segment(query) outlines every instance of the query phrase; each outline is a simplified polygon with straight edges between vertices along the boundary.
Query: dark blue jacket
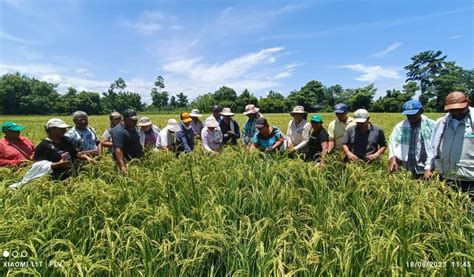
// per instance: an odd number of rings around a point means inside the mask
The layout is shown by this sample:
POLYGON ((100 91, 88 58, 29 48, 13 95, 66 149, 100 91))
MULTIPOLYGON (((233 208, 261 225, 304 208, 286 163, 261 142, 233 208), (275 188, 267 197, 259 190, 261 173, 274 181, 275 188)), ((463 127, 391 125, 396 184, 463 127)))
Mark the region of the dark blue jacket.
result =
POLYGON ((186 129, 184 124, 180 121, 180 129, 181 130, 176 133, 176 138, 178 146, 178 151, 183 151, 187 153, 188 153, 192 152, 195 144, 194 137, 194 131, 192 127, 189 127, 189 129, 186 129))

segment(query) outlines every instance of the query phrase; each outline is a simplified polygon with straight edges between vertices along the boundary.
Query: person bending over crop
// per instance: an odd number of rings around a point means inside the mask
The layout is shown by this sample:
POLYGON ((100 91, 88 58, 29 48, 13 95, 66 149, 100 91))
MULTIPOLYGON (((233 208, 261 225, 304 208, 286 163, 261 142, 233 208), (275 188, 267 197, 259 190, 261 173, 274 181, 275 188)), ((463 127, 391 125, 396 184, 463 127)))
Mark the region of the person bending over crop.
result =
POLYGON ((134 158, 140 158, 144 156, 143 148, 141 144, 137 126, 138 116, 136 112, 131 109, 127 109, 122 113, 123 117, 123 121, 111 130, 113 146, 113 156, 118 167, 123 174, 127 173, 126 161, 130 160, 134 158))
POLYGON ((311 131, 308 144, 309 152, 306 158, 307 161, 319 161, 321 165, 324 165, 324 158, 328 151, 328 141, 329 139, 327 131, 323 128, 323 120, 322 116, 318 115, 313 115, 310 121, 311 123, 311 131))
POLYGON ((73 163, 76 159, 86 160, 90 161, 93 159, 85 153, 79 153, 68 137, 64 136, 68 128, 71 127, 62 120, 57 118, 53 118, 46 123, 45 128, 47 135, 36 148, 34 156, 34 161, 41 161, 46 160, 52 162, 51 166, 52 170, 52 179, 57 180, 63 180, 70 177, 73 163))
POLYGON ((278 128, 274 126, 270 126, 266 118, 263 117, 256 120, 256 126, 258 133, 255 134, 252 140, 252 144, 250 147, 251 152, 256 149, 267 152, 275 152, 279 151, 285 139, 283 135, 278 128))
POLYGON ((386 139, 383 130, 377 126, 370 123, 369 121, 370 117, 368 111, 364 109, 359 109, 354 114, 354 118, 357 125, 348 128, 345 133, 343 141, 343 149, 349 161, 354 161, 363 160, 369 162, 379 159, 386 149, 386 139))
POLYGON ((236 145, 237 141, 240 137, 240 131, 239 124, 234 120, 231 118, 236 114, 232 113, 232 112, 230 108, 224 108, 222 112, 220 113, 223 118, 220 122, 219 126, 223 135, 222 145, 223 144, 227 144, 236 145))
POLYGON ((169 119, 166 127, 161 130, 158 137, 156 144, 156 147, 160 150, 162 150, 166 152, 170 151, 174 151, 176 146, 176 134, 180 129, 178 124, 176 120, 174 119, 169 119))
MULTIPOLYGON (((403 113, 406 117, 406 119, 398 123, 395 127, 390 136, 389 147, 389 174, 398 170, 400 165, 411 172, 414 177, 419 178, 423 177, 426 169, 431 169, 427 165, 427 153, 431 152, 431 140, 434 128, 435 122, 423 115, 423 105, 417 100, 410 100, 403 104, 403 113)), ((428 174, 425 178, 429 178, 428 174)))
POLYGON ((181 119, 180 127, 180 131, 178 131, 176 135, 177 141, 177 156, 182 152, 188 153, 192 153, 194 148, 195 143, 194 136, 194 131, 190 124, 192 120, 188 112, 183 112, 180 117, 181 119))
POLYGON ((207 152, 213 153, 217 153, 220 149, 222 141, 223 136, 221 131, 219 127, 219 123, 216 121, 214 117, 210 116, 210 117, 206 119, 204 128, 201 132, 202 145, 203 149, 207 152))

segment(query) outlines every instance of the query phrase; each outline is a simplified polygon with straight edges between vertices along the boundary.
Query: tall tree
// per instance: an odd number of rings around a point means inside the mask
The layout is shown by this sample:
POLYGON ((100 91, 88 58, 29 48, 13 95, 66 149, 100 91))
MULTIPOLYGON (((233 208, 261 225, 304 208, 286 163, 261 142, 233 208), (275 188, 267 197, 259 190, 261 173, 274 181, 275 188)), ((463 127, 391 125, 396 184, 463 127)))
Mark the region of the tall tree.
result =
POLYGON ((169 103, 170 107, 177 107, 178 105, 177 100, 176 102, 176 97, 173 95, 172 97, 171 95, 170 104, 169 103))
POLYGON ((407 70, 407 81, 416 81, 419 83, 420 91, 421 91, 420 100, 422 103, 426 103, 433 96, 432 87, 434 79, 438 77, 446 63, 445 60, 447 56, 443 55, 442 51, 430 51, 432 50, 422 52, 416 55, 411 58, 412 63, 404 67, 405 70, 407 70))
POLYGON ((180 107, 184 107, 188 105, 188 99, 186 95, 182 92, 181 92, 176 96, 177 98, 177 105, 180 107))

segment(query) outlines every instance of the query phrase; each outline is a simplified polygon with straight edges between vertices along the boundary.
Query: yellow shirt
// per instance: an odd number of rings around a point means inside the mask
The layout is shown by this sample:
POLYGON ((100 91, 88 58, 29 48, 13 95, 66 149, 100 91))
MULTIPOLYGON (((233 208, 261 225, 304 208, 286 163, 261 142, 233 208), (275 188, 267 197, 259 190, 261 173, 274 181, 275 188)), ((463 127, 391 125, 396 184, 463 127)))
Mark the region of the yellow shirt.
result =
POLYGON ((330 140, 334 140, 335 144, 334 148, 337 150, 342 150, 342 144, 345 132, 347 128, 351 126, 356 124, 353 118, 348 116, 348 120, 344 124, 343 122, 336 119, 329 123, 328 128, 328 133, 330 140))

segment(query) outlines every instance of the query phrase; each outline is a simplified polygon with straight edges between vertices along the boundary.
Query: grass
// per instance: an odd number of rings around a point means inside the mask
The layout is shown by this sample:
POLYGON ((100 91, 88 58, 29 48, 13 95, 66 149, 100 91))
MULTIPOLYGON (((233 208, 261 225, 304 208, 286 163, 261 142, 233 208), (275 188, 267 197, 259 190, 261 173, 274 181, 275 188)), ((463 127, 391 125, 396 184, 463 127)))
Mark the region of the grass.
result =
MULTIPOLYGON (((473 226, 468 196, 450 189, 437 180, 429 183, 410 179, 407 171, 387 176, 386 160, 371 165, 359 164, 344 165, 338 156, 331 157, 325 170, 300 161, 258 153, 249 153, 237 148, 227 148, 220 156, 209 156, 199 150, 192 155, 182 155, 176 159, 172 154, 148 153, 145 160, 132 162, 127 177, 116 176, 110 156, 104 156, 96 166, 84 165, 76 176, 63 182, 53 182, 43 177, 17 191, 8 190, 6 186, 21 178, 26 169, 0 169, 0 250, 27 251, 28 258, 0 257, 1 262, 30 261, 43 262, 43 266, 23 268, 0 267, 0 275, 28 274, 40 276, 59 275, 81 276, 88 275, 164 276, 175 275, 234 275, 239 276, 266 275, 431 275, 468 276, 472 274, 474 251, 472 242, 473 226), (445 267, 422 267, 420 262, 445 262, 445 267), (48 266, 49 261, 54 261, 62 266, 48 266)), ((44 135, 40 125, 48 119, 44 117, 20 117, 14 121, 28 126, 24 133, 38 143, 44 135)), ((373 121, 385 129, 388 137, 392 127, 403 117, 398 115, 373 114, 373 121)), ((270 122, 285 129, 289 115, 268 115, 270 122)), ((107 126, 105 116, 91 118, 91 124, 101 131, 107 126)), ((150 116, 162 128, 168 116, 150 116)), ((333 116, 325 115, 326 125, 333 116)), ((243 117, 238 116, 239 123, 243 123, 243 117)))

